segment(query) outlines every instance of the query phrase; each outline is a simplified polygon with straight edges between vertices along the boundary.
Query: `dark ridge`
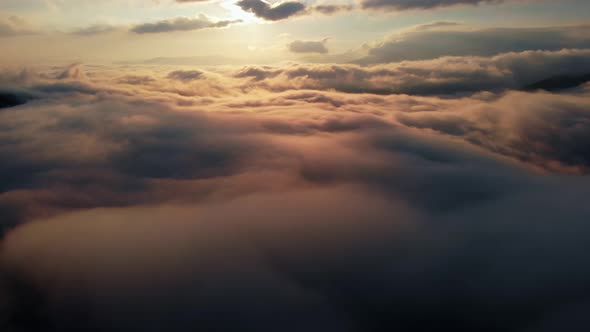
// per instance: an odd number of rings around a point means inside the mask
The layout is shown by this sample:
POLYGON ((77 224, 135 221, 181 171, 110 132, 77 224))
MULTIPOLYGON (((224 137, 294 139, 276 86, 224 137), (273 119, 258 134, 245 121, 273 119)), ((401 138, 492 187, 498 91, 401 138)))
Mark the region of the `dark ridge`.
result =
POLYGON ((26 103, 33 98, 32 96, 27 94, 18 92, 0 91, 0 108, 6 108, 18 106, 26 103))
POLYGON ((590 73, 586 74, 578 75, 564 75, 556 76, 542 80, 526 86, 523 90, 529 91, 536 90, 556 91, 568 89, 577 87, 589 81, 590 81, 590 73))

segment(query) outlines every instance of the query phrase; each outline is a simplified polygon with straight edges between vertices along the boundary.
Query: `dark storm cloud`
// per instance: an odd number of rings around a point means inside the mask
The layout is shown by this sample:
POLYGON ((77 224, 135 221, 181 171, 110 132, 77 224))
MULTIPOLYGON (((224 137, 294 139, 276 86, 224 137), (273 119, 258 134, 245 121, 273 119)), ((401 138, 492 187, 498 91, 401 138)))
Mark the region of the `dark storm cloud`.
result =
POLYGON ((282 20, 302 12, 306 10, 306 6, 302 3, 294 1, 288 2, 284 2, 274 6, 272 6, 268 3, 261 0, 242 0, 236 3, 236 4, 245 11, 250 12, 257 16, 266 20, 275 21, 282 20))
POLYGON ((291 52, 296 53, 317 53, 322 54, 329 53, 325 43, 329 40, 325 39, 320 41, 305 41, 297 40, 292 42, 288 44, 288 48, 291 52))
POLYGON ((515 53, 493 58, 459 58, 385 66, 318 66, 252 67, 224 72, 214 79, 224 83, 224 94, 201 85, 213 80, 213 71, 188 85, 167 79, 168 71, 120 67, 96 68, 78 65, 37 73, 0 75, 0 83, 27 91, 62 84, 93 86, 94 93, 52 92, 40 99, 0 113, 0 223, 3 235, 0 256, 0 331, 172 331, 402 332, 445 331, 534 332, 585 331, 588 323, 590 270, 587 266, 590 179, 587 175, 567 176, 539 172, 539 167, 556 172, 584 174, 587 163, 589 97, 585 91, 563 94, 512 92, 452 98, 342 93, 329 84, 338 81, 357 82, 359 92, 370 79, 427 77, 473 80, 472 67, 515 85, 562 68, 585 67, 586 51, 515 53), (267 88, 244 90, 243 85, 268 84, 267 88), (274 93, 270 87, 281 84, 284 91, 274 93))
POLYGON ((554 51, 564 49, 579 49, 590 48, 590 37, 588 25, 548 28, 512 28, 473 30, 459 29, 451 21, 444 25, 440 22, 436 25, 424 25, 400 35, 393 36, 391 40, 374 45, 369 48, 367 56, 355 62, 363 64, 369 64, 393 62, 408 60, 432 59, 444 56, 491 56, 508 52, 519 52, 533 50, 543 50, 554 51))
POLYGON ((399 10, 422 9, 428 9, 440 7, 445 7, 459 5, 497 4, 504 3, 504 0, 363 0, 361 3, 363 8, 367 9, 386 10, 399 10))
POLYGON ((175 19, 158 21, 153 23, 146 23, 137 25, 131 28, 131 31, 138 34, 161 33, 167 32, 199 30, 209 28, 219 28, 226 27, 232 24, 241 22, 241 20, 224 20, 215 22, 203 15, 198 16, 200 17, 194 18, 180 17, 175 19))

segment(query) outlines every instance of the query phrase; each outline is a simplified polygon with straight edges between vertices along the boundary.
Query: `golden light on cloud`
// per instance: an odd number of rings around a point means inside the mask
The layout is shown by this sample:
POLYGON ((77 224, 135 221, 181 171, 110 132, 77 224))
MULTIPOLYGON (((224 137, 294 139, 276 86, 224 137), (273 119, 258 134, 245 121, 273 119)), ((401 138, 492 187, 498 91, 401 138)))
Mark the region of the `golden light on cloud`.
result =
POLYGON ((590 28, 587 18, 590 2, 576 0, 550 1, 423 0, 301 1, 224 0, 218 1, 164 0, 97 1, 83 0, 0 0, 0 257, 0 332, 195 332, 428 332, 582 332, 590 325, 588 253, 590 249, 590 28))

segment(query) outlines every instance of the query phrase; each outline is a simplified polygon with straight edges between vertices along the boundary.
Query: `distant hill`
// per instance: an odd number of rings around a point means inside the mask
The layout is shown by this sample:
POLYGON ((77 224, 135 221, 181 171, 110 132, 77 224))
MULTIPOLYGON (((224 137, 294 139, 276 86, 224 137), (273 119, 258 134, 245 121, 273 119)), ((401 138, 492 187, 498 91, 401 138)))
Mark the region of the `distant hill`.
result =
POLYGON ((254 58, 250 59, 244 59, 221 56, 190 56, 188 57, 161 57, 144 60, 132 61, 119 62, 119 64, 136 64, 159 65, 164 65, 197 66, 207 66, 230 65, 264 64, 271 62, 276 62, 275 59, 268 59, 264 58, 258 59, 254 58))
POLYGON ((143 61, 144 64, 173 65, 223 65, 230 64, 236 62, 234 59, 226 57, 220 56, 195 56, 193 57, 163 57, 155 58, 143 61))
POLYGON ((579 75, 561 75, 548 78, 531 84, 524 87, 523 90, 530 91, 537 90, 556 91, 568 89, 577 87, 585 83, 590 81, 590 73, 579 75))

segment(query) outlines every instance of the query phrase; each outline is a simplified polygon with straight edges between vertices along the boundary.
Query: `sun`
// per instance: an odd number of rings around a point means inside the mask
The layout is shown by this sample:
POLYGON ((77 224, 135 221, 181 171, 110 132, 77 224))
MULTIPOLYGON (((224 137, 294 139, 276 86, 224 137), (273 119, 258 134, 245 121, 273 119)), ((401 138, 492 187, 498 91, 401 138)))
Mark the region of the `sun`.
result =
POLYGON ((240 20, 245 24, 258 23, 262 23, 263 21, 255 16, 255 15, 249 12, 244 11, 240 7, 236 5, 236 0, 225 0, 220 3, 221 7, 225 9, 225 10, 229 12, 229 16, 232 19, 236 19, 240 20))

